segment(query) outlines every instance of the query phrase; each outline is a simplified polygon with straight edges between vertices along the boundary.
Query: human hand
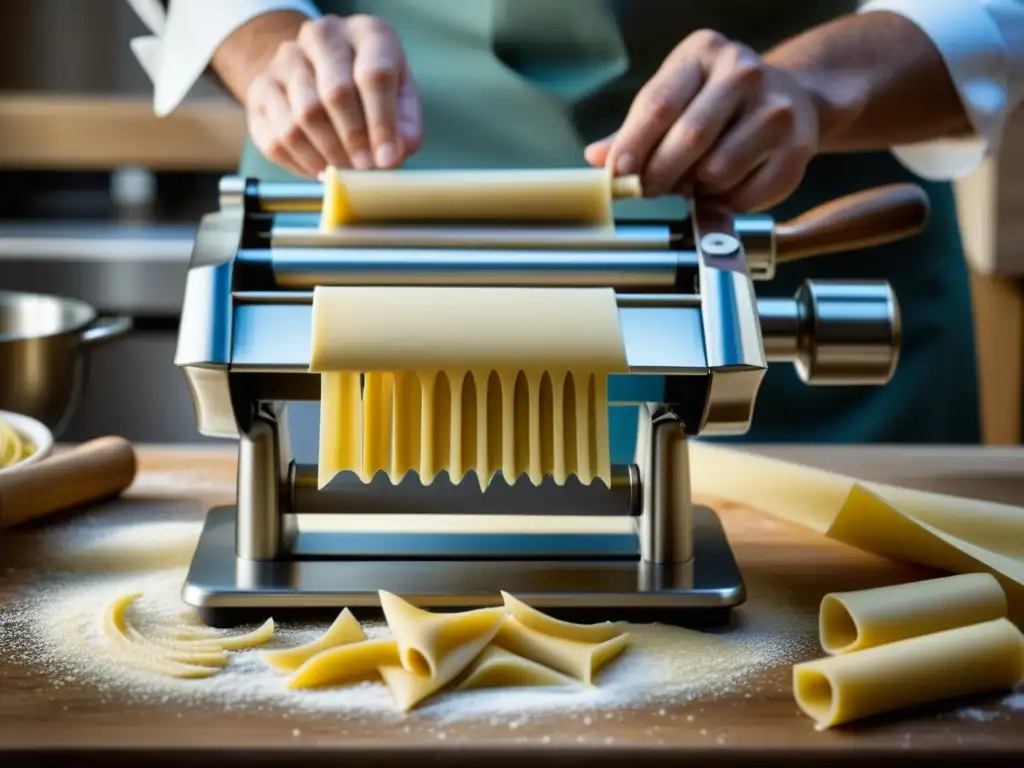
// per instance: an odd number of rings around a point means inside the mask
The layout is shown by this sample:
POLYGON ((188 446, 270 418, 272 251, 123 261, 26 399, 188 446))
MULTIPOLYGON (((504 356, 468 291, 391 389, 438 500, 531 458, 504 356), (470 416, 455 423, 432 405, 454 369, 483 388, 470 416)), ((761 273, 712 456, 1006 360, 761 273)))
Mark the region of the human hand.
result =
POLYGON ((687 196, 698 194, 739 211, 764 210, 785 198, 797 188, 812 157, 818 152, 819 119, 812 95, 791 73, 771 66, 750 49, 711 31, 698 31, 677 46, 650 81, 638 93, 621 128, 616 133, 586 148, 586 159, 594 166, 613 165, 616 175, 642 173, 645 195, 653 197, 673 192, 687 196))
POLYGON ((266 68, 250 82, 244 100, 250 133, 257 148, 270 160, 301 177, 314 178, 328 165, 360 169, 395 168, 417 151, 423 138, 419 95, 398 37, 388 23, 374 16, 358 15, 343 18, 331 15, 303 23, 296 39, 280 43, 266 68))

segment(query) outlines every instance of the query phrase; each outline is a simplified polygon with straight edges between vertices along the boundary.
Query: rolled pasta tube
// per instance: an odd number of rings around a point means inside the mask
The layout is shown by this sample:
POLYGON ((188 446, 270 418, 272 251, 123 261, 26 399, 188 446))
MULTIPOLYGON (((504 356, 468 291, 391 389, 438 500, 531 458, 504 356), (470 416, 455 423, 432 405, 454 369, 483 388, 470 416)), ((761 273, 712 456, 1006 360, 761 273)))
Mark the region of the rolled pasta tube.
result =
POLYGON ((452 675, 457 674, 492 640, 505 614, 504 608, 487 608, 455 613, 432 614, 417 607, 386 591, 379 591, 379 598, 385 619, 397 642, 402 667, 413 676, 436 679, 447 656, 460 652, 470 645, 475 645, 482 638, 480 645, 452 675))
POLYGON ((826 595, 821 604, 819 616, 820 641, 824 651, 832 655, 853 652, 909 638, 1006 617, 1008 608, 1006 596, 997 580, 987 572, 953 576, 879 588, 826 595))
POLYGON ((384 171, 360 172, 329 167, 324 175, 321 229, 330 230, 340 226, 370 222, 405 221, 518 221, 533 222, 612 223, 612 200, 643 195, 639 176, 614 178, 606 169, 590 168, 531 170, 443 171, 384 171))
POLYGON ((1011 688, 1020 682, 1024 669, 1024 636, 1007 618, 907 639, 853 653, 828 657, 795 665, 793 669, 794 696, 800 709, 816 721, 816 728, 820 730, 866 717, 957 697, 1011 688))

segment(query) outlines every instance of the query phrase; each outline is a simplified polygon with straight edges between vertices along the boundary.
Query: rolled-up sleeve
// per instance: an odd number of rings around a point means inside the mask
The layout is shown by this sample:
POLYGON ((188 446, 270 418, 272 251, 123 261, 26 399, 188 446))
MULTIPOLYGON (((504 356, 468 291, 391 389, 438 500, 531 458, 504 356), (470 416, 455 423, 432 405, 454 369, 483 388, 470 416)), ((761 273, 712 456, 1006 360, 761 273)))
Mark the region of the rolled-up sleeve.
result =
POLYGON ((308 0, 171 0, 166 4, 158 0, 127 0, 138 16, 154 34, 133 39, 131 43, 132 50, 154 85, 154 112, 161 117, 171 113, 187 95, 206 69, 219 45, 233 32, 251 19, 266 13, 285 10, 298 11, 312 18, 320 16, 317 6, 308 0))
POLYGON ((893 152, 900 161, 916 174, 928 179, 945 180, 960 178, 970 173, 989 155, 998 150, 1008 118, 1024 99, 1024 0, 869 0, 861 5, 860 12, 887 11, 900 14, 914 23, 931 39, 942 56, 973 128, 973 136, 961 138, 943 138, 917 144, 894 147, 893 152))

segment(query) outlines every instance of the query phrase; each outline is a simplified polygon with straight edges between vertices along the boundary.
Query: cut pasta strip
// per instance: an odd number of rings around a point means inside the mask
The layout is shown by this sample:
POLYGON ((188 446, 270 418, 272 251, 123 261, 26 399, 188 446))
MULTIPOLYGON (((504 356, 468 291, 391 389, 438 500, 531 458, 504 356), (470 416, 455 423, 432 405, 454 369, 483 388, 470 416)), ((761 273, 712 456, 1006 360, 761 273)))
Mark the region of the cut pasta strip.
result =
POLYGON ((1006 617, 1008 608, 1006 596, 997 580, 987 572, 959 575, 867 590, 829 594, 822 601, 819 617, 819 630, 822 649, 832 655, 853 652, 909 638, 1006 617))
POLYGON ((272 638, 275 627, 274 621, 271 617, 257 629, 242 635, 219 638, 217 644, 225 650, 236 651, 254 648, 264 644, 272 638))
POLYGON ((397 643, 393 638, 383 638, 346 644, 324 650, 310 658, 300 666, 288 683, 288 688, 295 689, 313 688, 354 683, 378 677, 378 668, 400 664, 397 643))
POLYGON ((502 648, 492 645, 487 648, 473 663, 467 670, 461 683, 455 689, 459 691, 500 687, 553 687, 576 686, 575 680, 539 663, 512 653, 502 648))
POLYGON ((624 651, 630 641, 629 633, 623 633, 601 643, 586 643, 548 635, 523 625, 510 615, 502 623, 494 640, 495 644, 511 652, 571 676, 588 685, 592 685, 595 674, 605 665, 624 651))
POLYGON ((561 485, 573 474, 583 483, 610 482, 606 375, 628 371, 614 290, 601 289, 321 286, 314 289, 310 372, 321 373, 320 488, 341 471, 355 471, 366 483, 382 471, 396 484, 412 471, 428 484, 443 470, 458 484, 471 471, 484 489, 499 471, 509 484, 524 475, 538 485, 547 474, 561 485))
POLYGON ((626 630, 624 624, 619 622, 606 622, 588 625, 566 622, 547 615, 503 591, 501 593, 506 609, 511 616, 523 626, 544 634, 568 640, 591 643, 601 643, 623 634, 626 630))
POLYGON ((114 645, 115 655, 131 666, 166 676, 180 678, 201 678, 213 676, 217 671, 216 667, 184 663, 167 658, 163 649, 134 642, 128 631, 127 612, 130 606, 140 597, 142 593, 131 593, 119 597, 112 601, 104 613, 102 620, 103 633, 114 645))
POLYGON ((952 698, 1015 687, 1024 675, 1024 636, 1007 618, 987 622, 902 640, 852 653, 828 657, 795 665, 793 669, 794 695, 799 708, 816 721, 816 729, 821 730, 861 718, 952 698))
POLYGON ((326 650, 367 640, 363 630, 349 609, 345 608, 322 636, 308 643, 292 648, 264 653, 263 658, 271 667, 281 672, 294 672, 315 656, 326 650))
MULTIPOLYGON (((473 657, 492 640, 505 614, 504 608, 486 608, 457 613, 432 614, 413 605, 390 593, 381 590, 379 597, 386 621, 398 643, 401 665, 408 672, 417 677, 436 678, 447 656, 463 653, 466 647, 475 646, 482 637, 483 641, 472 655, 473 657)), ((466 660, 455 674, 472 661, 471 657, 466 660)))

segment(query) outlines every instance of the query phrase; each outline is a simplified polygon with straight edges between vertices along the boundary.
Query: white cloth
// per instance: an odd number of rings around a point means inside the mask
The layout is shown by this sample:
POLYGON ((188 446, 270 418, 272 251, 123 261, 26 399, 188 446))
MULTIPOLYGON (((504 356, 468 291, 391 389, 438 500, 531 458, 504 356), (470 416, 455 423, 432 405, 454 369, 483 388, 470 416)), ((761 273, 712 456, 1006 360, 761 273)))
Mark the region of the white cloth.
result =
POLYGON ((205 71, 218 47, 231 33, 253 18, 272 11, 291 10, 301 12, 310 17, 319 17, 319 11, 311 0, 173 0, 169 3, 170 11, 165 11, 160 0, 127 0, 134 11, 154 34, 150 36, 136 38, 131 41, 132 50, 154 85, 154 112, 161 117, 168 115, 182 102, 205 71))
MULTIPOLYGON (((998 149, 1007 118, 1024 101, 1024 0, 868 0, 861 5, 860 12, 888 11, 898 13, 913 21, 930 37, 944 58, 976 134, 964 139, 945 139, 892 149, 898 158, 917 175, 933 179, 953 179, 968 175, 985 157, 998 149)), ((316 5, 308 0, 171 0, 169 14, 158 0, 127 0, 154 35, 132 39, 132 49, 154 84, 154 111, 159 117, 173 112, 201 76, 220 43, 237 28, 258 15, 279 10, 295 10, 314 18, 320 16, 316 5)))
POLYGON ((894 153, 910 170, 925 178, 940 180, 961 178, 969 174, 989 155, 998 150, 1008 118, 1024 102, 1024 0, 869 0, 860 7, 860 12, 891 11, 909 19, 928 35, 944 59, 974 131, 974 136, 957 139, 943 139, 893 148, 894 153))

